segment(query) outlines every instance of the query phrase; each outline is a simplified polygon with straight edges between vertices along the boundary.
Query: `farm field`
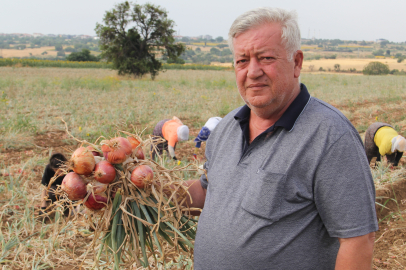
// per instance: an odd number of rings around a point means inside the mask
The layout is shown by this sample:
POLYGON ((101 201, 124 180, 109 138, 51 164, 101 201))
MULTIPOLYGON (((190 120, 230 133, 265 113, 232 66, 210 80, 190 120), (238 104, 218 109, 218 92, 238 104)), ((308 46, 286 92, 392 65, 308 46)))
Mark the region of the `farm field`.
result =
MULTIPOLYGON (((306 73, 311 72, 318 72, 320 67, 326 71, 330 70, 334 72, 334 65, 339 64, 342 71, 343 70, 355 69, 358 71, 362 71, 367 64, 374 61, 382 63, 388 65, 390 70, 396 69, 401 70, 406 70, 406 62, 398 63, 396 59, 390 58, 382 59, 360 58, 347 58, 327 59, 323 59, 325 58, 317 60, 304 60, 302 72, 306 73)), ((212 62, 211 65, 226 66, 230 67, 233 65, 230 63, 226 63, 212 62)), ((352 73, 355 75, 360 75, 360 73, 352 73)))
POLYGON ((390 70, 396 69, 401 70, 406 70, 406 62, 398 63, 397 59, 389 58, 381 59, 359 58, 338 58, 336 59, 328 59, 310 60, 304 61, 303 68, 305 72, 309 71, 309 67, 312 65, 314 66, 313 68, 316 72, 321 66, 325 70, 329 69, 334 70, 334 65, 339 63, 341 70, 355 69, 354 68, 358 71, 362 71, 365 66, 369 63, 374 61, 382 63, 388 65, 390 70))
MULTIPOLYGON (((43 223, 36 218, 40 201, 40 178, 51 152, 62 152, 68 155, 78 144, 66 134, 63 119, 74 137, 93 142, 101 135, 108 137, 114 136, 117 129, 142 132, 143 138, 147 138, 158 121, 176 115, 191 128, 190 141, 178 144, 177 154, 183 164, 192 163, 193 139, 209 117, 223 116, 233 109, 243 104, 235 85, 233 71, 191 70, 170 70, 163 72, 153 81, 147 76, 141 79, 116 75, 115 71, 103 69, 35 68, 0 67, 0 218, 1 222, 0 241, 0 265, 8 269, 52 269, 64 270, 81 265, 86 269, 92 267, 93 250, 87 251, 93 234, 88 230, 72 231, 68 220, 61 218, 56 222, 48 220, 43 223)), ((340 74, 319 74, 305 73, 300 77, 312 95, 330 103, 342 111, 350 120, 362 136, 368 126, 376 120, 391 123, 401 135, 406 136, 406 76, 351 76, 340 74)), ((405 227, 406 209, 406 157, 403 157, 399 168, 391 170, 384 163, 372 170, 377 189, 377 211, 380 222, 380 229, 377 234, 374 259, 374 269, 404 269, 406 265, 405 227)), ((204 161, 204 146, 198 155, 200 162, 204 161)), ((177 166, 173 161, 168 161, 168 167, 177 166)), ((103 269, 112 269, 106 261, 103 269)), ((192 178, 198 175, 187 175, 192 178)))
POLYGON ((49 47, 33 48, 27 48, 22 50, 16 49, 0 49, 1 51, 1 55, 3 58, 22 57, 28 57, 32 56, 37 57, 41 57, 43 52, 47 52, 47 56, 57 57, 57 51, 55 50, 55 46, 47 46, 49 47))

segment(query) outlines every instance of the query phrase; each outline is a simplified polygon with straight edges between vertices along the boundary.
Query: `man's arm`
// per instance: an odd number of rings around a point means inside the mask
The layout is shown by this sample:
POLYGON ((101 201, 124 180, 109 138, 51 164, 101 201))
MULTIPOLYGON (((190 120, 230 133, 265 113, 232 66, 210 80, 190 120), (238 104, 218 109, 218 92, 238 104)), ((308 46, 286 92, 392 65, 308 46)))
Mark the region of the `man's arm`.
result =
POLYGON ((340 246, 337 256, 335 270, 350 270, 354 269, 359 270, 369 270, 372 268, 373 248, 374 243, 375 239, 375 232, 371 232, 371 233, 361 236, 349 238, 339 238, 340 246))
MULTIPOLYGON (((200 180, 187 180, 189 181, 185 181, 185 186, 189 187, 188 188, 189 196, 188 196, 186 201, 186 205, 191 208, 198 208, 203 209, 206 195, 206 189, 203 188, 200 182, 200 180)), ((201 212, 199 211, 191 211, 191 215, 195 216, 199 216, 201 212)))

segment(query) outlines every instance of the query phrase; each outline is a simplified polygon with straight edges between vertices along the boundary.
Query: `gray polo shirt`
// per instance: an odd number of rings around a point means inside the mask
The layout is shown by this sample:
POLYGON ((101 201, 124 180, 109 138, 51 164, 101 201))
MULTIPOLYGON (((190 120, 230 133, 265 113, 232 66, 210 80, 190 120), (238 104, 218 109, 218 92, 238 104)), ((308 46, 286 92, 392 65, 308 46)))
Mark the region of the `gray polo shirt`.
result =
POLYGON ((249 145, 247 135, 250 110, 245 106, 229 113, 218 125, 211 135, 206 146, 207 161, 205 165, 209 176, 201 178, 202 187, 207 188, 205 205, 199 220, 195 245, 194 266, 196 270, 209 269, 334 269, 339 244, 338 239, 364 235, 378 229, 374 204, 375 200, 375 192, 372 178, 360 137, 354 127, 338 110, 322 101, 310 96, 305 86, 302 83, 300 93, 278 122, 272 127, 260 135, 249 145))

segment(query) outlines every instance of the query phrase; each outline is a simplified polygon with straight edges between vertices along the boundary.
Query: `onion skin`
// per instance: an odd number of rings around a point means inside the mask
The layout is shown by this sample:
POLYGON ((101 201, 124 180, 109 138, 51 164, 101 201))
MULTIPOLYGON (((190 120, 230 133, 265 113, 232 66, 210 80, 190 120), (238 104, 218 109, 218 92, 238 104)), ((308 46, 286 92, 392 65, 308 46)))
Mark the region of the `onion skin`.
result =
POLYGON ((140 141, 139 141, 133 137, 132 136, 128 136, 127 138, 131 145, 132 150, 136 149, 140 144, 140 141))
POLYGON ((96 164, 94 171, 94 179, 101 183, 105 184, 109 184, 114 181, 114 180, 116 176, 116 171, 114 167, 107 161, 103 160, 96 164))
POLYGON ((151 182, 154 176, 153 170, 148 166, 146 165, 140 165, 135 168, 131 174, 131 182, 139 188, 141 189, 145 188, 145 186, 151 182))
POLYGON ((71 158, 71 162, 73 171, 81 175, 89 175, 92 173, 96 163, 92 151, 84 147, 79 147, 81 148, 76 149, 73 154, 71 158))
POLYGON ((67 195, 69 199, 75 201, 75 200, 79 200, 85 198, 87 194, 87 189, 86 187, 87 183, 83 180, 81 176, 74 172, 69 172, 64 178, 62 182, 61 188, 67 195))
POLYGON ((87 186, 88 191, 92 192, 92 190, 94 194, 99 194, 104 193, 107 189, 108 185, 95 181, 93 182, 87 186))
POLYGON ((126 138, 121 137, 117 137, 110 140, 106 140, 101 142, 103 143, 102 148, 103 154, 106 160, 112 164, 119 164, 125 161, 127 158, 132 152, 131 144, 130 143, 126 138))
POLYGON ((99 210, 105 207, 107 203, 107 197, 104 196, 99 194, 94 194, 90 193, 87 199, 84 203, 84 205, 88 208, 92 210, 99 210))

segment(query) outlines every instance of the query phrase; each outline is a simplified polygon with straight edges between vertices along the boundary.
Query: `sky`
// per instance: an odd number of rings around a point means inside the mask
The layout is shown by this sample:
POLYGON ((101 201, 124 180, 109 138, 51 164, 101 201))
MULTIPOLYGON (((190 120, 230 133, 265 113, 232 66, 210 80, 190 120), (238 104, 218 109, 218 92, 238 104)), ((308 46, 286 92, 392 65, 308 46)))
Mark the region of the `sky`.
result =
MULTIPOLYGON (((285 0, 281 1, 269 0, 204 0, 200 1, 188 0, 139 0, 133 2, 143 4, 148 2, 165 8, 168 12, 168 17, 176 23, 175 30, 182 36, 189 36, 210 35, 214 38, 221 36, 227 40, 228 30, 235 18, 246 11, 257 7, 268 6, 277 7, 297 11, 302 38, 357 40, 373 41, 382 38, 395 42, 406 42, 406 0, 340 0, 336 1, 320 0, 285 0)), ((112 9, 114 5, 124 1, 108 0, 71 0, 67 1, 53 0, 0 0, 0 33, 28 33, 86 35, 96 36, 94 29, 97 22, 101 24, 105 12, 112 9)))

